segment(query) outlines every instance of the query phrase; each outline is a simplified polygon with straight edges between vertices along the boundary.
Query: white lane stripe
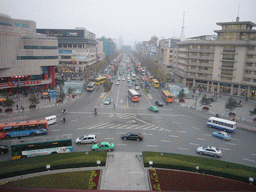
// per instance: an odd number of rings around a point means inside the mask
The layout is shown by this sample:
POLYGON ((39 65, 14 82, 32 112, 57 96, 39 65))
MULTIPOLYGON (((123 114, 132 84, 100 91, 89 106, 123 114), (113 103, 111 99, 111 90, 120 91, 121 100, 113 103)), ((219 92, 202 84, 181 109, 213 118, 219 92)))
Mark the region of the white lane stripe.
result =
POLYGON ((242 159, 244 160, 252 162, 255 162, 255 160, 252 160, 245 158, 242 159))
POLYGON ((159 147, 156 145, 147 145, 145 146, 152 147, 159 147))
POLYGON ((210 134, 204 134, 202 135, 209 136, 213 136, 210 134))
POLYGON ((72 120, 71 122, 79 121, 78 120, 77 118, 76 120, 72 120))
POLYGON ((168 140, 161 140, 161 142, 171 142, 168 140))
POLYGON ((146 130, 152 127, 157 127, 158 129, 158 126, 152 125, 151 126, 144 128, 141 129, 146 130))
POLYGON ((60 131, 60 129, 56 129, 54 130, 49 130, 52 131, 60 131))
POLYGON ((185 131, 178 131, 176 132, 183 133, 188 133, 185 131))
POLYGON ((198 130, 199 130, 199 128, 193 127, 191 128, 198 130))
POLYGON ((99 126, 106 124, 110 124, 108 122, 105 122, 101 123, 92 125, 94 126, 88 127, 90 126, 85 127, 77 128, 78 130, 83 129, 93 128, 99 126))
POLYGON ((177 149, 184 150, 189 150, 186 148, 179 148, 177 149))
POLYGON ((172 135, 168 135, 171 137, 176 137, 176 138, 180 136, 172 135))
POLYGON ((251 154, 255 156, 256 156, 256 154, 251 154))
POLYGON ((179 123, 174 121, 170 121, 176 124, 181 124, 179 123))
POLYGON ((105 139, 109 139, 110 140, 115 138, 103 138, 105 139))
POLYGON ((48 127, 55 127, 59 125, 54 124, 56 125, 51 125, 48 127))
POLYGON ((197 146, 201 144, 192 143, 188 143, 191 145, 197 145, 197 146))
POLYGON ((126 146, 128 144, 117 144, 115 145, 122 146, 126 146))
POLYGON ((145 133, 142 135, 153 135, 150 133, 145 133))
POLYGON ((149 125, 151 124, 147 124, 140 126, 139 124, 137 128, 133 128, 135 129, 139 129, 149 125))
POLYGON ((225 144, 236 146, 238 144, 231 143, 227 143, 225 144))
POLYGON ((205 141, 207 139, 197 138, 197 140, 200 140, 205 141))
POLYGON ((240 139, 230 138, 233 140, 240 141, 240 139))
POLYGON ((225 148, 221 148, 221 147, 219 148, 225 150, 229 150, 231 149, 225 148))

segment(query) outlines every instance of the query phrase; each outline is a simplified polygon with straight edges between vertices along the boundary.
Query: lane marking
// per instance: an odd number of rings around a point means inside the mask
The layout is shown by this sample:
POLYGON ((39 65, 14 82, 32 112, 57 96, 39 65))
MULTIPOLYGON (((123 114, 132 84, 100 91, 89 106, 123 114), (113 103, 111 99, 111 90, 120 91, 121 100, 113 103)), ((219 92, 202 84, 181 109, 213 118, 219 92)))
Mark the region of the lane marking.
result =
POLYGON ((213 136, 210 134, 204 134, 202 135, 209 136, 213 136))
POLYGON ((71 122, 79 121, 78 120, 77 118, 76 120, 72 120, 71 122))
POLYGON ((176 124, 181 124, 179 123, 174 121, 170 121, 176 124))
POLYGON ((207 139, 197 138, 197 140, 200 140, 205 141, 207 139))
POLYGON ((171 142, 168 140, 161 140, 161 142, 171 142))
MULTIPOLYGON (((100 126, 106 124, 106 123, 109 124, 108 122, 104 122, 102 123, 94 124, 92 127, 100 126)), ((86 129, 91 127, 87 126, 87 127, 76 128, 79 130, 82 129, 86 129)))
POLYGON ((159 147, 156 145, 147 145, 145 146, 152 147, 159 147))
POLYGON ((110 114, 109 117, 113 117, 113 114, 110 114))
POLYGON ((182 133, 188 133, 185 131, 176 131, 182 133))
POLYGON ((251 154, 255 156, 256 156, 256 154, 251 154))
POLYGON ((246 158, 243 158, 243 160, 253 162, 255 162, 255 160, 251 160, 246 158))
POLYGON ((169 137, 174 137, 178 138, 180 136, 173 135, 169 135, 169 137))
POLYGON ((146 130, 152 127, 160 128, 158 126, 152 125, 151 126, 144 128, 141 129, 146 130))
POLYGON ((53 127, 57 127, 59 125, 54 124, 56 125, 50 125, 49 128, 53 127))
POLYGON ((103 138, 106 139, 110 139, 111 140, 115 138, 103 138))
POLYGON ((115 145, 122 146, 126 146, 128 144, 117 144, 115 145))
POLYGON ((197 145, 197 146, 201 144, 192 143, 188 143, 191 145, 197 145))
POLYGON ((60 129, 56 129, 54 130, 50 130, 53 131, 60 131, 60 129))
POLYGON ((227 143, 225 144, 236 146, 238 144, 231 143, 227 143))
POLYGON ((157 118, 162 119, 162 117, 154 116, 157 118))
POLYGON ((233 140, 240 141, 240 139, 230 138, 233 140))
POLYGON ((199 130, 199 128, 193 127, 191 128, 198 130, 199 130))
POLYGON ((219 147, 221 148, 219 149, 228 150, 230 151, 231 150, 227 148, 223 148, 219 147))
POLYGON ((179 148, 177 149, 184 150, 189 150, 186 148, 179 148))
POLYGON ((153 135, 150 133, 144 133, 144 135, 153 135))

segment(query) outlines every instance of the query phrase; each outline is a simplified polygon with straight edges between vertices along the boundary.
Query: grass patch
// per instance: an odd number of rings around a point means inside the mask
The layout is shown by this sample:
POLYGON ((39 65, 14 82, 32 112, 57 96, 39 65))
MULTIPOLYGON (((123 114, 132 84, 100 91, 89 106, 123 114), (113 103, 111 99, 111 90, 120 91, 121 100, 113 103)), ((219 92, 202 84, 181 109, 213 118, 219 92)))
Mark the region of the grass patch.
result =
MULTIPOLYGON (((79 167, 84 166, 82 167, 91 166, 89 167, 97 166, 97 160, 101 161, 101 165, 105 167, 107 154, 106 152, 97 152, 91 151, 87 153, 89 154, 85 154, 85 152, 74 152, 70 153, 56 154, 44 156, 40 156, 23 159, 13 160, 11 160, 0 162, 1 172, 0 176, 2 177, 0 178, 10 177, 7 175, 13 175, 11 174, 16 172, 16 173, 25 174, 29 173, 29 170, 35 170, 30 172, 44 171, 46 169, 46 165, 50 165, 52 170, 53 169, 61 169, 79 167)), ((13 174, 16 175, 20 175, 18 174, 13 174)))
POLYGON ((215 159, 211 159, 200 157, 170 153, 152 152, 143 152, 143 156, 144 164, 145 167, 149 167, 149 161, 153 161, 153 166, 151 167, 167 168, 171 168, 175 169, 175 167, 182 168, 180 169, 191 171, 195 171, 196 173, 196 166, 199 166, 199 172, 212 173, 219 173, 219 176, 232 175, 236 177, 240 177, 247 178, 251 177, 256 178, 256 168, 244 165, 215 159))
POLYGON ((4 185, 4 187, 16 187, 37 188, 42 188, 63 189, 80 189, 93 190, 97 190, 99 179, 98 175, 100 174, 100 170, 91 170, 89 171, 82 171, 72 172, 62 173, 52 174, 41 176, 31 178, 16 180, 18 181, 11 181, 4 185))

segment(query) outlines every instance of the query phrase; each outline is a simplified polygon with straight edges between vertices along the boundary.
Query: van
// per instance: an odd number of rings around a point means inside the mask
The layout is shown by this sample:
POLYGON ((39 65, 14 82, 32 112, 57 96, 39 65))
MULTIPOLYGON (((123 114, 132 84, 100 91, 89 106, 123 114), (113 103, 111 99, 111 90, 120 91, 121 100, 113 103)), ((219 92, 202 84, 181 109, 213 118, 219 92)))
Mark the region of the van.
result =
POLYGON ((56 115, 54 115, 52 116, 45 117, 46 121, 47 119, 48 125, 53 125, 51 124, 57 123, 57 119, 56 115))

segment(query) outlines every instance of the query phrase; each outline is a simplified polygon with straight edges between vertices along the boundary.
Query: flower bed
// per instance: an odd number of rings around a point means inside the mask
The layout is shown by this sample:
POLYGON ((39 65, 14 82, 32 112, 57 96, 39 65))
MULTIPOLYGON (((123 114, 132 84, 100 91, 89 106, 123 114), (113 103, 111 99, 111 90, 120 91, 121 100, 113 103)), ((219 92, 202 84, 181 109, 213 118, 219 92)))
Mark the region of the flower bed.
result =
POLYGON ((153 192, 154 191, 256 191, 256 186, 245 183, 238 181, 208 175, 200 174, 189 172, 169 170, 157 169, 149 169, 149 175, 150 179, 153 192))
POLYGON ((100 177, 100 170, 91 170, 89 171, 81 171, 71 172, 52 174, 35 177, 13 181, 8 182, 4 183, 2 187, 22 187, 24 190, 24 187, 29 188, 41 188, 62 189, 75 189, 94 190, 98 190, 99 181, 100 177))

